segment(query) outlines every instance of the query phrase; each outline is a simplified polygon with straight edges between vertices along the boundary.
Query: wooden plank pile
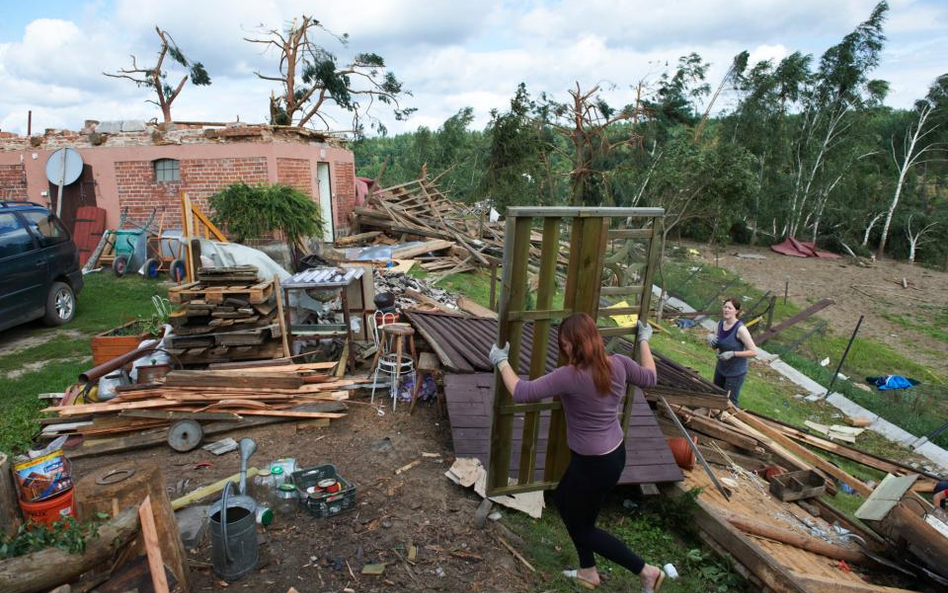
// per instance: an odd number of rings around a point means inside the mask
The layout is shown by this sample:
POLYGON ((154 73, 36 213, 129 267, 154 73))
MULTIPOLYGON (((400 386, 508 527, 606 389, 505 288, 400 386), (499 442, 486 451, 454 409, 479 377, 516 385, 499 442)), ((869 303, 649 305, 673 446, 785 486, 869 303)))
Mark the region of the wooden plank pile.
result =
MULTIPOLYGON (((433 258, 421 264, 424 269, 446 275, 499 264, 502 259, 505 227, 503 222, 492 222, 484 213, 450 199, 436 185, 437 177, 429 181, 426 176, 413 181, 375 191, 366 202, 366 207, 355 207, 353 219, 361 230, 369 229, 364 238, 377 238, 372 229, 380 230, 394 237, 415 236, 455 242, 448 258, 433 258)), ((540 252, 538 246, 542 240, 542 233, 535 232, 530 236, 534 245, 530 252, 531 266, 538 267, 540 252)), ((566 258, 561 258, 560 264, 566 265, 566 258)))
POLYGON ((184 365, 257 359, 270 359, 282 356, 281 331, 278 316, 277 296, 272 280, 260 280, 255 266, 236 266, 223 268, 201 268, 198 273, 198 281, 173 287, 169 291, 169 301, 181 305, 169 318, 174 331, 169 350, 184 365))
POLYGON ((44 410, 57 416, 41 420, 46 425, 41 437, 49 439, 64 435, 83 436, 83 445, 68 456, 76 457, 165 442, 169 425, 182 419, 205 423, 204 434, 211 434, 283 420, 328 421, 345 415, 349 390, 362 381, 358 379, 340 379, 327 372, 336 362, 263 365, 251 363, 235 363, 243 366, 202 371, 172 371, 160 382, 120 387, 116 398, 103 402, 49 407, 44 410))

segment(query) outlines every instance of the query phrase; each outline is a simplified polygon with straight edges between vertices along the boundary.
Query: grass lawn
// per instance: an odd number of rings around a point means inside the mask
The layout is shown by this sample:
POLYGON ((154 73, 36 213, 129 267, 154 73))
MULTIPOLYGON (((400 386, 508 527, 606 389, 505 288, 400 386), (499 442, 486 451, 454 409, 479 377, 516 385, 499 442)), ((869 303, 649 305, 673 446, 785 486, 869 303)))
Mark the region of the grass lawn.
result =
MULTIPOLYGON (((917 436, 926 435, 943 424, 948 414, 948 399, 945 395, 945 379, 910 357, 883 344, 857 337, 840 371, 852 380, 837 379, 834 390, 917 436), (865 377, 895 373, 920 379, 922 384, 910 390, 886 393, 874 389, 867 391, 853 385, 853 381, 864 382, 865 377)), ((663 278, 670 293, 699 309, 710 302, 709 309, 716 310, 723 292, 741 297, 747 309, 760 300, 764 293, 726 270, 705 264, 697 271, 698 265, 670 249, 656 283, 660 283, 663 278), (727 291, 721 290, 730 283, 727 291)), ((829 385, 838 362, 849 340, 850 335, 835 335, 828 331, 814 334, 790 352, 788 347, 819 323, 819 314, 785 331, 763 346, 766 350, 780 355, 782 359, 825 387, 829 385), (824 367, 818 362, 830 358, 830 364, 824 367)), ((782 297, 777 298, 773 319, 775 324, 803 309, 792 302, 784 304, 782 297)), ((925 326, 925 333, 941 339, 945 332, 942 325, 925 326)), ((751 377, 742 392, 742 398, 757 391, 751 377)), ((948 433, 944 433, 932 440, 936 444, 948 448, 948 433)), ((773 411, 757 410, 753 394, 746 405, 753 409, 773 416, 773 411)), ((902 319, 903 326, 915 328, 922 324, 916 320, 902 319)), ((711 377, 699 368, 704 376, 711 377)), ((789 422, 796 421, 780 417, 789 422)))
MULTIPOLYGON (((688 496, 676 498, 662 496, 639 498, 637 489, 620 487, 609 495, 598 522, 599 526, 619 538, 648 563, 660 566, 671 562, 681 575, 677 581, 666 580, 661 591, 671 593, 688 593, 709 591, 734 592, 746 590, 744 581, 725 561, 708 552, 699 541, 695 532, 685 526, 693 525, 691 501, 688 496)), ((527 542, 525 556, 545 579, 540 590, 552 592, 573 592, 582 589, 560 574, 565 568, 577 568, 577 555, 567 532, 552 503, 551 496, 547 495, 547 506, 541 519, 535 520, 522 513, 505 512, 505 522, 527 542)), ((639 578, 616 563, 597 557, 597 567, 603 583, 599 590, 605 592, 640 591, 639 578)))
POLYGON ((91 367, 90 337, 94 334, 114 327, 139 316, 148 317, 153 312, 152 295, 166 296, 168 285, 131 276, 119 279, 108 273, 86 275, 84 288, 77 298, 77 312, 73 322, 61 328, 46 328, 36 321, 17 330, 27 332, 30 337, 45 341, 36 345, 13 351, 0 351, 0 393, 3 399, 4 413, 0 418, 0 451, 17 453, 26 449, 40 429, 37 419, 46 402, 37 398, 38 393, 61 392, 74 382, 79 374, 91 367), (14 377, 7 375, 12 371, 26 371, 14 377), (53 360, 55 364, 42 364, 53 360))

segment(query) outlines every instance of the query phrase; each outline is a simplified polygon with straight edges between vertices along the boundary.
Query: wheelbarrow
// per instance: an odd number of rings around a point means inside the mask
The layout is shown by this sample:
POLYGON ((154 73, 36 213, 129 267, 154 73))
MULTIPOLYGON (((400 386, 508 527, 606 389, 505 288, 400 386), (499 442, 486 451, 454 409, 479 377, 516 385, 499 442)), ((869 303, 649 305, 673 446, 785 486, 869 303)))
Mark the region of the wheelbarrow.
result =
POLYGON ((118 277, 125 276, 128 266, 135 254, 137 245, 143 233, 147 232, 156 215, 156 209, 153 209, 147 223, 143 227, 127 219, 127 212, 123 212, 118 228, 109 232, 105 247, 99 261, 104 264, 110 263, 114 274, 118 277), (126 222, 138 228, 122 228, 126 222))
POLYGON ((186 276, 184 245, 177 237, 168 237, 163 234, 164 211, 162 211, 157 233, 147 238, 147 251, 148 257, 144 265, 144 273, 146 278, 157 279, 161 273, 167 273, 170 279, 177 283, 182 282, 186 276))

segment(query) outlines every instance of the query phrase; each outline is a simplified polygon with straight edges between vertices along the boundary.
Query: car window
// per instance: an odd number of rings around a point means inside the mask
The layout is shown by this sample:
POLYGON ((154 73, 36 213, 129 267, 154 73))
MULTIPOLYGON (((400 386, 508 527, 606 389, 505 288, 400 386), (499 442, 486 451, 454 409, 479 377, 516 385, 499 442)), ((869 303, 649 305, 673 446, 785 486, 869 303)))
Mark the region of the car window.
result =
POLYGON ((62 223, 51 214, 41 211, 26 211, 21 214, 27 219, 28 223, 37 236, 40 241, 41 246, 46 247, 64 241, 68 238, 68 234, 62 223))
POLYGON ((22 226, 17 217, 11 213, 0 213, 0 259, 24 253, 33 249, 33 245, 32 238, 26 228, 22 226))

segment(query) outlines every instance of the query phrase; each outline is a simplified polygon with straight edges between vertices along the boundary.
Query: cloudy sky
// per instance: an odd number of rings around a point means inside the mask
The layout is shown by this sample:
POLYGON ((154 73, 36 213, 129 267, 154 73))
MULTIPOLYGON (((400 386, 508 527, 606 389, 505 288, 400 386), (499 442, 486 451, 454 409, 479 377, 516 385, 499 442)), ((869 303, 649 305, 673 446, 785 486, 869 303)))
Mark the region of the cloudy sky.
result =
MULTIPOLYGON (((37 2, 0 0, 0 130, 26 133, 28 109, 33 111, 33 132, 49 128, 80 129, 84 120, 149 119, 161 116, 147 89, 101 75, 130 65, 130 54, 148 65, 157 51, 156 24, 171 32, 186 56, 204 63, 214 83, 208 87, 186 87, 173 106, 174 118, 183 121, 265 121, 272 84, 255 78, 254 71, 275 72, 276 57, 243 40, 264 26, 277 29, 299 14, 311 14, 336 33, 350 33, 349 48, 341 48, 330 38, 322 38, 341 57, 365 50, 379 53, 414 96, 404 102, 418 110, 407 123, 395 122, 390 113, 376 112, 393 132, 436 126, 465 106, 474 107, 477 126, 484 126, 492 108, 505 108, 518 83, 526 82, 530 92, 546 91, 562 97, 577 81, 585 88, 598 84, 607 89, 611 103, 630 102, 637 82, 653 83, 666 68, 673 68, 679 56, 694 51, 712 64, 707 80, 715 87, 735 54, 746 49, 756 59, 780 58, 797 49, 818 56, 868 17, 877 0, 668 0, 648 3, 617 0, 534 0, 528 1, 380 0, 322 3, 287 0, 44 0, 37 2)), ((888 39, 876 77, 891 81, 890 106, 906 107, 923 94, 935 77, 948 71, 948 0, 893 0, 885 29, 888 39)), ((341 118, 335 127, 345 130, 349 122, 341 118)))

